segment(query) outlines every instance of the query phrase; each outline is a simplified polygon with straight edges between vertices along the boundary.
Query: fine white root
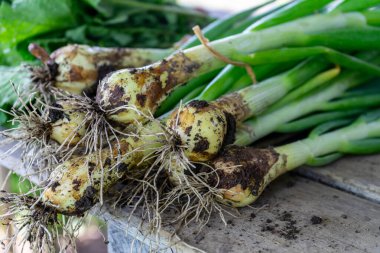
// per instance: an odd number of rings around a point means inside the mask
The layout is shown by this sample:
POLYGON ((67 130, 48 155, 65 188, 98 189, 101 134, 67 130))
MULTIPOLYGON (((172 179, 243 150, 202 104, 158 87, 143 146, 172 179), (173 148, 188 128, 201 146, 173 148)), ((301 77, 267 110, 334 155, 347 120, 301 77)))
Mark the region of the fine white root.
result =
POLYGON ((29 97, 25 98, 17 91, 16 91, 18 98, 17 104, 20 105, 12 108, 9 112, 2 110, 13 118, 11 122, 14 128, 3 130, 0 134, 6 138, 6 139, 2 141, 2 144, 10 147, 3 155, 4 157, 11 155, 16 152, 21 152, 21 158, 23 166, 27 173, 36 174, 42 177, 46 176, 46 172, 50 171, 54 165, 60 161, 60 153, 56 151, 57 145, 50 142, 51 126, 48 118, 46 112, 48 110, 46 105, 39 100, 33 101, 33 94, 29 97))
POLYGON ((65 252, 69 249, 75 249, 75 241, 79 229, 84 221, 85 217, 66 217, 59 215, 55 212, 47 207, 43 206, 39 199, 28 194, 18 195, 2 191, 0 194, 1 207, 5 212, 0 217, 2 224, 7 226, 8 230, 5 238, 1 238, 2 252, 12 252, 12 247, 17 245, 23 249, 29 244, 30 249, 34 252, 42 253, 45 252, 55 252, 56 243, 58 242, 59 252, 65 252), (63 241, 57 240, 63 237, 63 241))
POLYGON ((134 176, 129 173, 125 175, 126 180, 115 190, 111 190, 111 201, 114 208, 120 206, 129 208, 130 217, 136 213, 143 218, 145 224, 150 232, 157 235, 163 224, 175 224, 180 223, 184 225, 196 221, 202 228, 208 221, 212 213, 218 212, 224 222, 224 205, 214 200, 222 197, 222 192, 214 186, 208 185, 208 179, 211 174, 216 174, 215 171, 207 172, 198 170, 199 166, 207 166, 207 164, 201 163, 195 164, 190 161, 181 146, 178 145, 178 136, 172 129, 161 124, 163 138, 160 146, 156 147, 145 157, 141 160, 142 162, 151 161, 148 169, 139 169, 144 172, 142 176, 140 172, 134 176), (173 218, 170 214, 172 210, 177 210, 180 215, 173 218), (124 185, 124 191, 120 191, 124 185))
POLYGON ((56 94, 57 99, 54 105, 54 110, 49 110, 49 115, 52 127, 51 139, 60 144, 58 151, 62 152, 66 154, 65 158, 70 158, 77 150, 81 150, 81 154, 90 154, 99 151, 107 146, 111 150, 114 148, 112 143, 119 143, 121 137, 127 137, 137 129, 138 121, 135 121, 133 125, 127 126, 120 124, 116 124, 108 119, 108 115, 119 110, 125 110, 134 111, 139 117, 154 119, 149 114, 145 114, 134 107, 126 106, 121 106, 110 110, 106 110, 102 108, 90 98, 86 96, 69 95, 62 93, 56 94))

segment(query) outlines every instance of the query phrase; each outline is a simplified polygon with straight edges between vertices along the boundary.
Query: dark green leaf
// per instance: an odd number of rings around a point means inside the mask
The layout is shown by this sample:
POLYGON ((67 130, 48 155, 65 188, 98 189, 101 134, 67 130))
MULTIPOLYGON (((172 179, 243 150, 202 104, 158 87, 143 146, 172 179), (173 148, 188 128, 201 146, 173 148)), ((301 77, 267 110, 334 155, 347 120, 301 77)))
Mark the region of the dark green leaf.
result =
POLYGON ((116 31, 112 31, 110 34, 110 35, 116 42, 122 46, 127 46, 132 40, 131 36, 128 34, 123 33, 116 31))
POLYGON ((19 42, 37 35, 40 34, 59 29, 75 26, 77 23, 77 6, 75 0, 17 0, 9 4, 3 1, 0 6, 0 49, 7 58, 6 61, 8 64, 15 65, 19 63, 24 58, 15 49, 19 42))
POLYGON ((91 42, 87 39, 86 32, 87 27, 84 25, 70 30, 67 30, 65 34, 66 38, 67 38, 72 41, 79 44, 88 44, 91 42))

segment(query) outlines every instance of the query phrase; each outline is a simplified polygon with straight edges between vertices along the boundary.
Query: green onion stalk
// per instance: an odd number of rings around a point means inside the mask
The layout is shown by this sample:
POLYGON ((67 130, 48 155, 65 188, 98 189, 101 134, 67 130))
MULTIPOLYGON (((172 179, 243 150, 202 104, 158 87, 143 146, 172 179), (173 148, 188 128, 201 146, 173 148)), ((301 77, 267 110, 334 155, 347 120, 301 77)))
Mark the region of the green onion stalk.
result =
MULTIPOLYGON (((100 153, 72 158, 59 166, 59 173, 52 175, 50 182, 44 191, 42 200, 49 206, 53 206, 60 212, 68 214, 77 214, 85 211, 100 198, 101 192, 106 190, 118 181, 120 176, 128 174, 135 170, 142 171, 141 164, 145 163, 150 165, 156 161, 152 157, 162 157, 166 159, 157 159, 161 162, 170 161, 165 155, 174 156, 180 152, 186 153, 183 158, 201 162, 205 162, 216 156, 221 147, 233 140, 226 138, 234 129, 234 125, 255 114, 261 112, 270 105, 270 101, 275 102, 290 90, 316 75, 320 76, 319 72, 326 68, 325 60, 311 59, 292 70, 273 78, 274 81, 270 81, 257 85, 253 85, 237 92, 226 95, 214 102, 194 101, 173 113, 166 123, 156 120, 145 115, 149 120, 145 125, 141 124, 136 133, 126 137, 119 138, 119 140, 112 143, 112 150, 105 148, 100 153), (78 211, 78 196, 82 196, 90 186, 91 192, 92 204, 78 211), (73 178, 80 178, 79 183, 67 190, 73 178), (95 184, 87 176, 91 170, 91 178, 103 178, 95 184), (55 183, 60 182, 63 178, 67 178, 67 183, 55 183), (200 123, 195 118, 204 116, 200 123), (284 85, 276 85, 281 81, 284 85), (182 121, 184 125, 177 124, 182 121), (114 158, 110 159, 110 153, 114 158)), ((332 79, 337 74, 329 76, 332 79)))
MULTIPOLYGON (((374 78, 372 75, 364 75, 360 72, 348 71, 344 71, 343 73, 315 91, 291 102, 284 106, 280 99, 279 103, 283 106, 275 110, 269 108, 268 112, 248 120, 243 125, 236 135, 236 145, 247 145, 269 134, 279 128, 284 124, 300 117, 327 107, 330 106, 328 102, 333 99, 337 98, 345 93, 349 89, 362 84, 374 78)), ((312 80, 297 90, 293 93, 298 93, 306 87, 319 80, 312 80)), ((286 96, 283 100, 288 100, 286 96)), ((319 75, 317 79, 322 78, 319 75)), ((292 97, 292 94, 287 95, 292 97)))
MULTIPOLYGON (((308 15, 313 14, 317 11, 323 12, 324 11, 330 12, 332 8, 326 8, 326 10, 320 9, 333 1, 316 1, 300 0, 286 6, 267 17, 262 18, 267 22, 260 20, 255 23, 253 23, 251 27, 247 28, 247 32, 272 25, 278 25, 284 22, 288 21, 308 15)), ((210 100, 215 99, 226 92, 237 81, 238 77, 228 82, 224 79, 236 71, 236 67, 228 66, 212 81, 211 81, 204 91, 199 97, 199 99, 210 100)), ((345 1, 335 7, 337 8, 331 12, 339 13, 344 12, 361 11, 375 6, 380 3, 378 0, 370 1, 362 1, 358 2, 354 0, 348 0, 350 1, 345 1)), ((370 10, 372 11, 364 11, 366 17, 369 25, 379 26, 379 20, 378 11, 370 10)), ((245 86, 250 85, 249 79, 243 83, 245 86)))
MULTIPOLYGON (((110 72, 121 68, 142 66, 161 59, 172 53, 175 49, 147 49, 109 48, 91 47, 84 45, 70 45, 61 48, 49 55, 37 45, 31 45, 30 50, 35 56, 45 63, 44 67, 37 66, 33 67, 32 81, 41 85, 31 85, 35 88, 39 87, 40 93, 44 95, 46 105, 36 102, 31 104, 33 113, 29 115, 22 112, 25 108, 26 101, 22 101, 20 110, 14 110, 7 112, 19 126, 14 133, 7 132, 7 137, 24 142, 25 151, 30 154, 29 158, 25 159, 26 167, 30 167, 32 162, 36 166, 34 161, 45 160, 41 157, 51 157, 54 161, 64 160, 77 150, 79 146, 85 145, 87 149, 86 153, 91 153, 101 141, 115 138, 116 132, 120 132, 120 129, 115 129, 107 122, 103 121, 102 110, 90 99, 94 94, 99 81, 110 72), (52 98, 51 93, 54 89, 54 103, 48 103, 52 98), (45 155, 40 154, 57 154, 57 156, 45 155), (80 96, 84 91, 86 96, 80 96), (85 129, 91 129, 90 134, 85 129), (68 96, 67 92, 74 95, 68 96), (46 150, 41 149, 46 145, 46 150), (55 141, 61 145, 56 145, 55 141)), ((213 39, 220 38, 225 31, 233 27, 243 29, 239 23, 251 18, 250 15, 258 9, 266 5, 264 4, 213 22, 205 28, 205 34, 213 39)), ((24 87, 22 94, 14 94, 9 91, 9 85, 7 84, 1 87, 7 88, 7 93, 12 93, 11 101, 19 101, 16 96, 29 98, 32 94, 23 95, 30 90, 24 87)), ((218 70, 199 76, 193 83, 201 82, 216 75, 218 70)), ((194 35, 185 44, 181 45, 181 49, 196 45, 198 41, 194 35)), ((5 73, 16 74, 7 69, 5 73)), ((47 166, 42 161, 41 166, 47 166)), ((26 76, 24 83, 28 81, 26 76)))
MULTIPOLYGON (((314 14, 332 1, 318 1, 298 0, 286 5, 256 21, 251 23, 251 25, 244 31, 247 32, 257 31, 259 30, 275 26, 312 14, 314 14)), ((240 75, 234 75, 235 72, 238 71, 236 67, 229 65, 224 68, 216 78, 212 80, 201 94, 200 93, 199 99, 204 100, 212 100, 217 98, 229 90, 230 90, 232 85, 238 80, 240 75), (227 78, 232 77, 234 78, 227 78)), ((245 79, 242 86, 247 86, 251 84, 252 80, 250 79, 245 79)))
POLYGON ((307 116, 301 118, 284 124, 277 128, 276 132, 284 133, 299 132, 310 128, 328 121, 335 120, 349 120, 361 113, 370 109, 371 108, 376 107, 380 105, 380 100, 378 96, 372 93, 368 94, 346 98, 342 97, 328 102, 322 103, 318 110, 322 112, 317 113, 307 116))
POLYGON ((318 133, 314 131, 308 138, 278 147, 259 149, 251 147, 244 147, 232 146, 227 148, 216 158, 209 163, 212 168, 216 171, 217 176, 209 178, 209 182, 214 184, 222 193, 222 197, 219 201, 236 207, 240 207, 248 205, 254 202, 264 190, 267 185, 281 175, 287 172, 306 164, 316 165, 320 166, 333 161, 345 154, 368 154, 380 152, 380 110, 370 112, 362 114, 356 121, 346 127, 328 132, 330 128, 323 125, 323 130, 318 133))
MULTIPOLYGON (((77 102, 73 102, 67 99, 58 104, 61 109, 69 108, 79 122, 57 122, 59 135, 64 130, 62 136, 67 135, 58 141, 65 140, 66 144, 75 145, 81 140, 83 135, 91 137, 99 132, 93 130, 108 128, 109 124, 103 122, 107 120, 121 124, 128 124, 140 120, 142 114, 153 113, 170 91, 192 78, 222 67, 225 63, 217 59, 202 45, 176 53, 162 61, 142 68, 121 70, 115 72, 103 80, 98 88, 96 103, 90 103, 90 107, 82 98, 77 102), (103 123, 104 127, 98 127, 99 121, 103 123), (83 113, 83 111, 89 110, 91 112, 83 113), (90 130, 85 129, 90 125, 90 130), (94 124, 87 122, 95 122, 94 124)), ((250 51, 264 50, 269 48, 300 43, 305 44, 319 43, 323 38, 325 44, 342 45, 341 41, 349 41, 352 37, 347 34, 347 30, 351 27, 360 27, 366 31, 360 38, 363 43, 351 43, 352 49, 377 48, 376 37, 379 33, 375 30, 367 28, 365 17, 359 13, 348 13, 346 14, 331 14, 315 15, 256 32, 244 33, 209 43, 213 48, 223 55, 236 55, 236 52, 244 53, 250 51), (327 28, 338 28, 334 33, 323 31, 327 28), (336 44, 335 35, 340 42, 336 44), (287 36, 291 33, 295 36, 287 36)))

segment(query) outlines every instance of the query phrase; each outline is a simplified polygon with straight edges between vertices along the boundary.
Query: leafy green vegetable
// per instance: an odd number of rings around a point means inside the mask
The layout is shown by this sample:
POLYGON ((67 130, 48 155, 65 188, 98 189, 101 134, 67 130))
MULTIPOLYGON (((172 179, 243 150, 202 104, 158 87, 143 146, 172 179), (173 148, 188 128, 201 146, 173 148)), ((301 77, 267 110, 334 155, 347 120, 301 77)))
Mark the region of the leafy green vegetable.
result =
POLYGON ((0 46, 1 54, 0 63, 7 65, 16 65, 21 61, 31 59, 25 54, 26 48, 21 49, 17 48, 20 42, 27 39, 30 39, 37 35, 57 30, 75 26, 78 22, 78 15, 79 15, 76 1, 70 0, 16 0, 10 4, 6 2, 2 2, 0 8, 0 46))
POLYGON ((101 46, 126 47, 155 47, 160 48, 169 47, 187 33, 191 32, 191 27, 196 24, 203 25, 211 20, 201 12, 175 5, 174 0, 147 0, 138 2, 134 1, 104 0, 24 0, 0 1, 0 65, 14 66, 26 61, 35 60, 26 50, 29 43, 34 42, 38 43, 49 51, 70 43, 75 43, 101 46))
MULTIPOLYGON (((16 92, 15 94, 15 89, 17 89, 22 85, 26 85, 30 84, 30 80, 27 72, 23 68, 23 66, 11 67, 4 66, 0 66, 0 77, 1 75, 0 84, 0 108, 9 111, 17 99, 16 92)), ((4 112, 0 111, 0 126, 11 127, 10 123, 8 121, 10 120, 10 116, 4 112)))
MULTIPOLYGON (((29 80, 26 72, 20 64, 24 62, 36 61, 27 50, 29 43, 37 43, 48 51, 52 51, 69 43, 73 43, 113 47, 153 47, 160 48, 169 47, 191 31, 191 27, 196 24, 203 25, 211 19, 200 12, 175 5, 175 0, 147 0, 138 2, 134 1, 100 0, 0 0, 0 94, 0 109, 9 110, 17 99, 11 84, 12 82, 15 86, 28 84, 29 80)), ((10 116, 0 111, 0 125, 7 126, 10 116)))

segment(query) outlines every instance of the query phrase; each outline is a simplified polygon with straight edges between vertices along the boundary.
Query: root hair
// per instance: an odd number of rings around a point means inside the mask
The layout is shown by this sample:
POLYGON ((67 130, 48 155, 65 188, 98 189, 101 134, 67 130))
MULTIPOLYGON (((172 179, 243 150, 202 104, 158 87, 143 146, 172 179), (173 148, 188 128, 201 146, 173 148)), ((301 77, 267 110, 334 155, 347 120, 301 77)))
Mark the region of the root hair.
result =
POLYGON ((61 252, 66 252, 69 247, 75 250, 75 241, 78 231, 84 220, 84 218, 58 216, 58 215, 52 208, 44 206, 37 197, 26 194, 19 194, 7 193, 1 190, 0 195, 1 207, 7 211, 0 217, 0 221, 7 226, 9 236, 1 239, 1 244, 5 252, 11 252, 13 246, 20 245, 22 249, 26 247, 28 242, 31 250, 38 253, 55 251, 56 242, 61 252), (64 241, 58 241, 61 234, 65 239, 64 241))
MULTIPOLYGON (((134 176, 129 173, 124 183, 127 186, 124 191, 112 199, 114 209, 118 206, 129 207, 130 218, 137 213, 144 221, 147 226, 149 232, 154 234, 158 237, 158 233, 164 224, 177 224, 186 225, 194 221, 199 224, 200 229, 208 223, 212 213, 217 212, 225 224, 224 214, 225 210, 224 205, 217 201, 217 199, 222 199, 222 191, 215 186, 211 186, 208 182, 208 179, 211 175, 218 178, 217 172, 208 165, 204 163, 192 163, 185 154, 182 146, 179 146, 178 135, 164 124, 160 123, 162 129, 161 133, 156 133, 164 136, 164 142, 160 143, 159 147, 152 150, 147 156, 142 159, 140 170, 144 167, 144 162, 149 161, 148 166, 144 174, 138 173, 134 176), (207 167, 207 170, 201 171, 197 171, 199 166, 207 167), (171 216, 172 211, 176 211, 176 217, 171 216)), ((157 120, 151 117, 149 120, 157 120)), ((116 192, 120 192, 119 188, 116 192)))
POLYGON ((16 128, 7 129, 0 132, 0 135, 4 136, 6 140, 3 140, 2 145, 9 146, 8 150, 2 155, 4 157, 9 156, 16 152, 21 151, 21 159, 26 174, 37 175, 42 181, 51 170, 54 165, 60 160, 59 153, 55 151, 56 146, 50 142, 51 125, 49 120, 46 115, 47 106, 40 100, 34 98, 34 93, 25 98, 13 84, 14 91, 17 95, 17 101, 16 106, 12 107, 10 111, 0 110, 1 111, 12 117, 11 123, 16 128))

